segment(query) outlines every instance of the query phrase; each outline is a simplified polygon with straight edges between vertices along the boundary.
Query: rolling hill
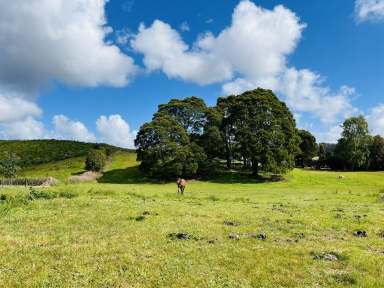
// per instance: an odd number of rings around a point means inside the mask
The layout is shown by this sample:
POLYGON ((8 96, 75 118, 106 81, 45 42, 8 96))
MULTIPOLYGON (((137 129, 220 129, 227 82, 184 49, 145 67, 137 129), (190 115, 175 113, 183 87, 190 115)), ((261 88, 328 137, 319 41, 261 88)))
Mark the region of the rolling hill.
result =
POLYGON ((11 141, 4 140, 0 140, 0 157, 6 153, 14 153, 19 159, 19 165, 22 167, 30 167, 36 165, 54 162, 77 157, 85 156, 89 150, 96 148, 101 148, 110 149, 114 151, 121 150, 126 150, 108 144, 88 143, 64 140, 9 140, 11 141))

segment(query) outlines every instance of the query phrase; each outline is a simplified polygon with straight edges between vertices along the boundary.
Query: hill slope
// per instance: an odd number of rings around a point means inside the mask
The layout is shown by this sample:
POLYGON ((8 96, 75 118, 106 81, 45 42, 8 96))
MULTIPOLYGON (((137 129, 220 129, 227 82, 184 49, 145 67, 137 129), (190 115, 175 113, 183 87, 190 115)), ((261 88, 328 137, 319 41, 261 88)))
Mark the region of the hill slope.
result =
POLYGON ((114 150, 119 150, 120 148, 105 144, 88 143, 64 140, 14 140, 8 141, 4 140, 0 140, 0 157, 5 153, 11 152, 16 154, 20 161, 19 165, 22 167, 34 166, 40 164, 53 162, 76 157, 85 156, 91 148, 106 148, 114 150))

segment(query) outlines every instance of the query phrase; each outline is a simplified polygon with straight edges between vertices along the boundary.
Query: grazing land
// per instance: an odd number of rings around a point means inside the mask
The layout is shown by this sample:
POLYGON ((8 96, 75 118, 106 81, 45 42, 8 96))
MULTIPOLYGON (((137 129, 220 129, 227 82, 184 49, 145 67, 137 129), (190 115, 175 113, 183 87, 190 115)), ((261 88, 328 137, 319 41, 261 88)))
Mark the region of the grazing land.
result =
POLYGON ((62 181, 58 186, 42 188, 0 188, 0 287, 382 287, 384 280, 384 172, 337 172, 294 170, 282 182, 259 182, 229 174, 210 181, 190 181, 183 196, 177 195, 176 183, 154 183, 140 176, 134 153, 118 152, 110 161, 103 176, 96 183, 65 184, 66 177, 83 171, 83 158, 79 157, 40 165, 21 172, 26 177, 54 176, 62 181))

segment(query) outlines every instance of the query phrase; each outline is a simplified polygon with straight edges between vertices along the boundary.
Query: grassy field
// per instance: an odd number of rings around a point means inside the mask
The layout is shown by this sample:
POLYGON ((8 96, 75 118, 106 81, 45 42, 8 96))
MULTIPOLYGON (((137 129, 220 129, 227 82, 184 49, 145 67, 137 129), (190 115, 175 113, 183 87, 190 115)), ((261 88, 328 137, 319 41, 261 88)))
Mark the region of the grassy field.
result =
MULTIPOLYGON (((0 192, 0 287, 384 287, 384 173, 349 173, 294 170, 287 177, 287 181, 272 183, 258 183, 228 175, 209 182, 191 181, 184 196, 177 196, 175 183, 161 184, 150 183, 138 173, 134 154, 118 153, 99 182, 68 185, 64 183, 56 187, 29 189, 3 188, 0 192), (353 233, 358 230, 366 231, 366 237, 356 237, 353 233)), ((48 174, 62 179, 82 171, 82 160, 78 158, 53 164, 46 164, 24 172, 28 176, 48 174)))

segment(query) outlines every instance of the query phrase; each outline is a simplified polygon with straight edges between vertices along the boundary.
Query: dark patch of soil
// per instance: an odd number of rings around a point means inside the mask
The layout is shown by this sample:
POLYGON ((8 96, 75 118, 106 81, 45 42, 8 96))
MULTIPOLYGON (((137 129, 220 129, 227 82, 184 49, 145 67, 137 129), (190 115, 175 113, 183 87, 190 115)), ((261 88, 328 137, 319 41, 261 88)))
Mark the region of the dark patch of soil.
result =
POLYGON ((223 222, 224 225, 229 226, 240 226, 240 222, 236 221, 231 221, 227 220, 223 222))
POLYGON ((367 235, 366 231, 362 230, 357 230, 352 234, 356 237, 363 238, 367 237, 367 235))

